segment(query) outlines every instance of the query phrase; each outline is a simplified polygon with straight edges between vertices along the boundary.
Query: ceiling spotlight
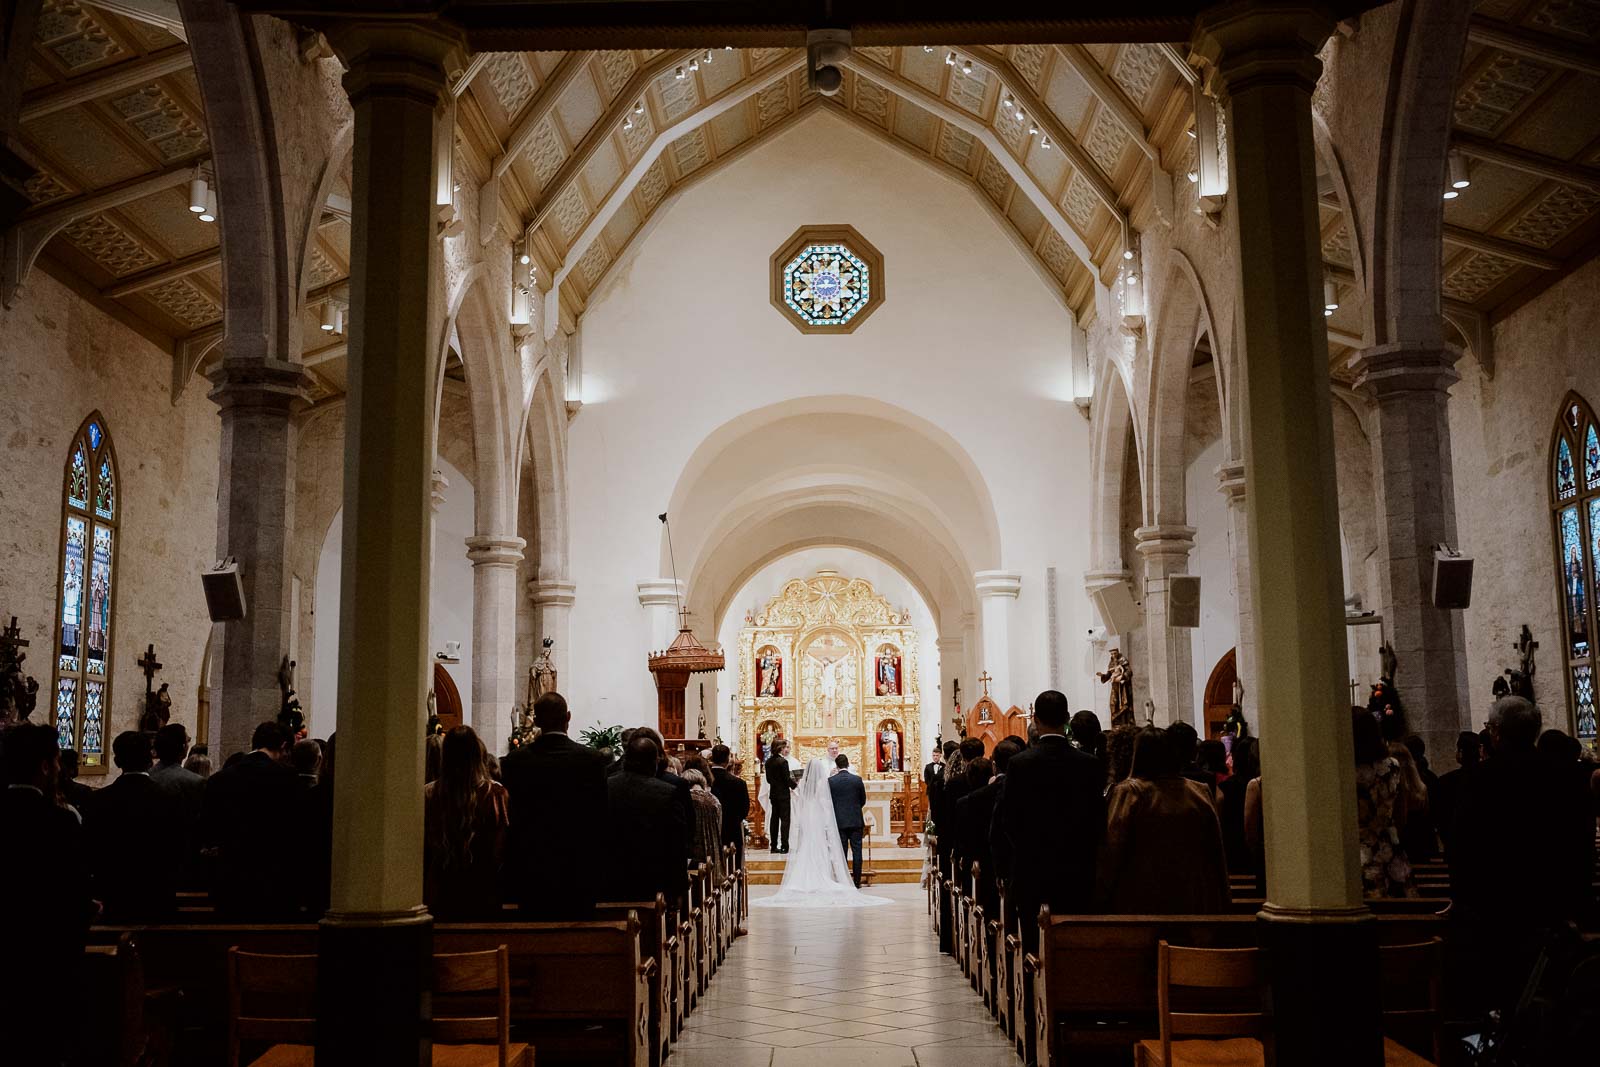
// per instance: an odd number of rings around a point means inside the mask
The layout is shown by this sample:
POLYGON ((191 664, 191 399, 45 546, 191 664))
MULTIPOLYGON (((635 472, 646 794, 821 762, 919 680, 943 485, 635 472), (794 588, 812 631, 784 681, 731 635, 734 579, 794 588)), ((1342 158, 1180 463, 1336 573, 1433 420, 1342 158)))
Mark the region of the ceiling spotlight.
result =
POLYGON ((1041 149, 1049 149, 1053 146, 1047 134, 1042 137, 1040 144, 1041 149))
POLYGON ((699 71, 699 63, 697 59, 691 59, 688 65, 688 69, 691 71, 699 71))
POLYGON ((684 67, 680 66, 676 68, 674 76, 676 80, 684 80, 686 76, 686 72, 684 67))
POLYGON ((703 62, 710 65, 713 61, 713 52, 709 49, 704 53, 703 62))
POLYGON ((1130 268, 1125 277, 1126 283, 1130 286, 1136 286, 1139 282, 1139 277, 1136 269, 1130 268))
POLYGON ((1442 199, 1447 200, 1451 200, 1455 199, 1460 195, 1459 191, 1453 188, 1447 188, 1442 195, 1442 199))
POLYGON ((635 115, 643 114, 644 110, 644 106, 642 100, 635 103, 632 110, 635 115))
POLYGON ((1448 177, 1450 188, 1458 190, 1470 187, 1471 181, 1467 166, 1466 159, 1457 151, 1452 150, 1448 154, 1448 177))
POLYGON ((518 241, 516 245, 516 257, 518 262, 523 265, 527 265, 531 263, 531 258, 525 238, 518 241))
POLYGON ((207 202, 208 184, 197 167, 189 183, 189 211, 198 214, 203 213, 206 209, 207 202))
POLYGON ((922 49, 924 53, 931 53, 934 51, 933 46, 929 45, 923 45, 922 49))
POLYGON ((962 64, 961 69, 963 74, 967 75, 971 75, 974 69, 972 61, 970 59, 966 59, 962 64))
POLYGON ((214 190, 208 190, 206 194, 206 201, 204 209, 198 216, 201 221, 210 223, 215 221, 217 214, 217 198, 214 190))
POLYGON ((733 46, 729 45, 730 46, 724 46, 724 51, 731 51, 733 50, 733 46))
POLYGON ((323 305, 320 325, 320 329, 325 332, 333 332, 335 328, 335 310, 332 301, 325 301, 323 305))
POLYGON ((1188 181, 1192 184, 1198 184, 1198 175, 1197 171, 1189 170, 1186 175, 1188 181))
POLYGON ((341 335, 345 333, 344 329, 345 313, 343 306, 335 307, 334 318, 334 332, 341 335))
POLYGON ((1123 255, 1124 260, 1132 260, 1134 257, 1134 251, 1130 248, 1125 248, 1123 255))
POLYGON ((1010 111, 1014 109, 1015 105, 1012 96, 1008 93, 1003 97, 1001 105, 1004 110, 1010 111))
POLYGON ((1039 129, 1036 123, 1030 123, 1029 125, 1028 132, 1030 136, 1036 135, 1039 133, 1039 129))
POLYGON ((627 118, 621 128, 625 131, 629 131, 633 129, 634 124, 632 118, 627 118))
POLYGON ((1334 281, 1330 278, 1325 278, 1323 284, 1324 306, 1325 313, 1329 315, 1340 307, 1338 299, 1337 288, 1334 281))
POLYGON ((956 62, 957 57, 955 53, 952 51, 947 53, 945 60, 946 65, 950 65, 953 66, 956 62))
POLYGON ((1191 139, 1197 139, 1197 134, 1194 128, 1191 127, 1185 130, 1186 135, 1191 139))

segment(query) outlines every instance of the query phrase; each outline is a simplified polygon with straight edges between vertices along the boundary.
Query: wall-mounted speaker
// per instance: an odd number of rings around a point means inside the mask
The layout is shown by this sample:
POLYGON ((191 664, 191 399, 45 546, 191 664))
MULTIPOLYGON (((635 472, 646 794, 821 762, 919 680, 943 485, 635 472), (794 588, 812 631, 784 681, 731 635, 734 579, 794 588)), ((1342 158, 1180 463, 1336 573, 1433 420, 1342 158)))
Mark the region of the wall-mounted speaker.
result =
POLYGON ((1119 581, 1095 590, 1091 594, 1098 612, 1108 632, 1114 635, 1126 634, 1139 625, 1140 621, 1139 607, 1133 596, 1131 587, 1127 581, 1119 581))
POLYGON ((1192 575, 1172 575, 1167 578, 1167 620, 1169 626, 1191 628, 1199 628, 1200 622, 1201 577, 1192 575))
POLYGON ((210 618, 214 623, 242 619, 246 616, 245 596, 238 565, 232 556, 201 574, 203 588, 210 618))
POLYGON ((1445 609, 1465 609, 1470 606, 1473 569, 1473 557, 1461 555, 1443 545, 1435 549, 1433 569, 1432 600, 1434 607, 1445 609))

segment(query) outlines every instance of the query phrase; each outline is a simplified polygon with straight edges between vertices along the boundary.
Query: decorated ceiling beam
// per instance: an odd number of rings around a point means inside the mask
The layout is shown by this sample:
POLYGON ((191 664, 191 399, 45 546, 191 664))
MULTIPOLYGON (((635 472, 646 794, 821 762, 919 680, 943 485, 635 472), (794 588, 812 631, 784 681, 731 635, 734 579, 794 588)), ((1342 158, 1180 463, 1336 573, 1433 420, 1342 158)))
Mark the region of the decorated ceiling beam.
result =
POLYGON ((1092 93, 1132 138, 1143 154, 1159 168, 1159 151, 1149 142, 1149 136, 1137 107, 1124 92, 1101 68, 1090 53, 1081 44, 1058 45, 1056 50, 1072 70, 1082 78, 1092 93))
POLYGON ((120 298, 208 269, 219 264, 221 260, 220 248, 212 248, 126 277, 100 290, 101 295, 108 298, 120 298))
POLYGON ((1499 49, 1508 53, 1538 60, 1600 77, 1600 54, 1590 46, 1585 46, 1566 39, 1526 29, 1483 17, 1474 16, 1469 23, 1468 36, 1470 41, 1499 49))
MULTIPOLYGON (((1056 202, 1001 141, 994 129, 986 122, 908 80, 852 58, 844 62, 858 76, 874 82, 977 139, 1056 230, 1073 252, 1097 278, 1099 273, 1092 254, 1084 239, 1070 223, 1056 202)), ((1092 189, 1122 226, 1126 224, 1126 217, 1117 202, 1115 191, 1096 169, 1082 171, 1092 189)), ((1068 155, 1076 163, 1077 157, 1068 155)))
POLYGON ((517 118, 502 154, 491 165, 491 175, 498 179, 526 147, 540 124, 552 111, 563 93, 576 77, 586 69, 593 52, 581 51, 565 55, 541 86, 538 93, 517 118))
POLYGON ((478 52, 473 55, 466 66, 450 85, 452 95, 458 98, 464 94, 478 74, 484 69, 492 53, 478 52))
POLYGON ((1566 184, 1600 191, 1600 168, 1583 164, 1570 162, 1479 136, 1457 131, 1452 136, 1452 145, 1463 154, 1487 162, 1566 184))
POLYGON ((1176 45, 1164 42, 1154 45, 1161 54, 1189 85, 1194 86, 1200 84, 1200 75, 1189 63, 1186 53, 1176 45))
POLYGON ((60 85, 29 94, 23 100, 19 116, 24 123, 89 102, 127 91, 142 88, 155 79, 192 68, 192 58, 187 46, 175 46, 142 58, 114 65, 92 74, 72 79, 60 85))
POLYGON ((1519 243, 1469 230, 1463 227, 1446 224, 1443 228, 1443 236, 1445 243, 1506 259, 1524 265, 1543 270, 1559 270, 1563 266, 1560 260, 1519 243))
POLYGON ((118 14, 133 20, 160 27, 186 41, 186 35, 178 0, 84 0, 84 6, 95 7, 118 14))

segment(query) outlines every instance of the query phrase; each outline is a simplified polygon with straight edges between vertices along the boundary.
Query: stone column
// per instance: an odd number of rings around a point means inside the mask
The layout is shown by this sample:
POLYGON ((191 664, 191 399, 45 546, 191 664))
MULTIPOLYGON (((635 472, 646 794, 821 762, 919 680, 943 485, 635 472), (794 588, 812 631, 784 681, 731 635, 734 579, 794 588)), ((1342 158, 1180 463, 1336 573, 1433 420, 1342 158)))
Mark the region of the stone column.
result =
POLYGON ((326 32, 347 66, 344 82, 354 110, 350 336, 346 428, 338 725, 331 905, 319 938, 317 1060, 332 1063, 427 1063, 432 922, 422 903, 422 731, 418 729, 427 687, 432 475, 435 458, 433 416, 437 327, 442 318, 437 284, 439 253, 434 208, 435 112, 446 89, 445 61, 460 44, 439 22, 398 21, 337 23, 326 32))
POLYGON ((1238 462, 1225 462, 1217 468, 1218 489, 1228 503, 1229 548, 1233 566, 1233 588, 1237 615, 1236 672, 1243 695, 1242 708, 1255 734, 1260 737, 1263 729, 1257 695, 1256 638, 1252 599, 1245 465, 1238 462))
POLYGON ((964 674, 965 643, 960 635, 948 637, 940 637, 937 643, 940 659, 940 685, 937 713, 932 724, 932 730, 923 729, 924 752, 919 755, 916 769, 919 774, 922 766, 926 764, 933 747, 935 737, 948 735, 945 728, 954 714, 954 693, 957 680, 961 679, 965 686, 973 685, 972 677, 964 674))
POLYGON ((1406 708, 1410 729, 1422 736, 1439 761, 1453 751, 1457 733, 1468 725, 1462 714, 1467 686, 1464 628, 1460 613, 1432 606, 1432 571, 1435 546, 1442 543, 1458 548, 1447 390, 1460 378, 1454 366, 1458 352, 1395 343, 1366 350, 1357 358, 1357 388, 1374 400, 1372 443, 1376 502, 1379 514, 1380 594, 1388 641, 1398 657, 1397 687, 1406 708))
POLYGON ((1348 699, 1344 684, 1346 653, 1326 329, 1321 307, 1322 260, 1317 223, 1315 160, 1310 99, 1322 67, 1316 56, 1334 23, 1318 6, 1242 0, 1203 11, 1197 20, 1195 49, 1215 64, 1229 103, 1230 228, 1237 274, 1236 302, 1247 432, 1244 456, 1253 596, 1260 661, 1271 666, 1258 679, 1258 708, 1275 723, 1263 751, 1269 900, 1260 915, 1275 1012, 1267 1063, 1315 1066, 1382 1064, 1375 921, 1361 901, 1348 699))
MULTIPOLYGON (((979 674, 987 672, 990 677, 989 690, 994 700, 1004 708, 1014 705, 1025 706, 1030 698, 1011 691, 1016 683, 1011 671, 1009 634, 1011 613, 1020 592, 1021 578, 1019 574, 995 570, 977 571, 974 576, 980 603, 982 631, 982 659, 978 666, 979 674)), ((966 702, 969 706, 982 695, 983 690, 976 675, 972 679, 973 688, 966 702)))
POLYGON ((275 719, 282 705, 278 677, 282 660, 290 649, 292 567, 290 559, 294 502, 296 432, 290 417, 304 404, 304 372, 300 366, 225 340, 223 361, 212 374, 211 399, 219 405, 221 421, 217 555, 238 560, 247 609, 245 618, 221 624, 220 699, 213 707, 208 738, 219 758, 247 749, 256 724, 275 719))
MULTIPOLYGON (((570 624, 571 612, 575 599, 576 584, 564 579, 535 579, 528 583, 529 596, 536 610, 538 641, 535 646, 534 660, 542 653, 542 640, 547 637, 553 640, 552 660, 556 667, 558 691, 570 699, 572 695, 579 687, 570 670, 570 624)), ((526 700, 526 685, 519 699, 526 700)))
POLYGON ((517 536, 474 536, 466 541, 468 559, 473 563, 474 585, 473 659, 472 663, 473 725, 491 754, 505 754, 512 730, 512 706, 519 700, 516 664, 516 618, 517 570, 526 542, 517 536))
POLYGON ((636 585, 639 602, 647 613, 648 629, 648 653, 666 649, 676 637, 680 629, 679 606, 684 589, 682 581, 671 578, 651 578, 639 580, 636 585))
MULTIPOLYGON (((1187 574, 1189 555, 1194 546, 1195 528, 1183 525, 1155 525, 1135 529, 1136 550, 1144 561, 1144 614, 1148 644, 1149 665, 1147 671, 1149 698, 1155 706, 1154 721, 1163 727, 1178 721, 1194 723, 1196 706, 1193 689, 1191 629, 1172 626, 1168 617, 1167 588, 1169 576, 1187 574)), ((1134 708, 1135 721, 1142 723, 1145 717, 1143 708, 1134 708)))

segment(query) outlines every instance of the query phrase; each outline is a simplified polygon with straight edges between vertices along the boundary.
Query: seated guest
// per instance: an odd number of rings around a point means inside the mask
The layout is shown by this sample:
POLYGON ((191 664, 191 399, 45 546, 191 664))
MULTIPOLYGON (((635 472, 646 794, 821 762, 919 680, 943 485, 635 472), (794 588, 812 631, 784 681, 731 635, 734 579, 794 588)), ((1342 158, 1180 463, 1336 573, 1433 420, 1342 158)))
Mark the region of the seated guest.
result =
POLYGON ((699 768, 687 767, 683 776, 690 786, 695 822, 691 838, 690 860, 695 864, 705 863, 709 866, 713 880, 719 883, 724 875, 721 847, 721 830, 722 818, 721 805, 710 791, 705 774, 699 768))
POLYGON ((523 918, 536 921, 582 920, 590 916, 597 899, 597 870, 601 848, 610 846, 603 834, 606 808, 606 756, 568 737, 570 714, 564 697, 551 691, 534 702, 533 719, 541 734, 507 755, 500 766, 514 816, 506 865, 511 896, 520 905, 523 918))
POLYGON ((296 741, 291 749, 290 762, 297 775, 297 783, 302 790, 308 790, 316 785, 323 757, 321 744, 313 738, 303 738, 296 741))
POLYGON ((1455 811, 1461 788, 1466 776, 1480 763, 1481 743, 1478 733, 1470 731, 1463 731, 1458 734, 1456 746, 1457 768, 1440 776, 1431 799, 1431 806, 1439 836, 1448 860, 1455 811))
POLYGON ((91 787, 77 780, 79 768, 79 753, 73 749, 60 750, 60 774, 57 785, 58 791, 64 802, 76 812, 80 818, 87 803, 94 791, 91 787))
POLYGON ((201 842, 216 851, 215 898, 219 913, 234 921, 265 921, 292 918, 299 905, 301 851, 289 844, 298 810, 296 776, 288 763, 290 735, 277 721, 264 721, 254 729, 250 752, 237 755, 207 781, 202 811, 201 842))
POLYGON ((1228 748, 1219 740, 1212 739, 1199 742, 1196 752, 1195 761, 1196 776, 1190 776, 1195 780, 1207 785, 1211 792, 1214 803, 1219 798, 1218 787, 1232 774, 1228 765, 1229 753, 1228 748))
POLYGON ((0 735, 0 776, 7 786, 0 794, 0 818, 9 866, 0 880, 0 948, 11 976, 0 1002, 0 1060, 21 1065, 63 1063, 83 1013, 76 991, 87 928, 94 913, 84 832, 74 811, 58 802, 59 752, 55 728, 23 720, 0 735))
POLYGON ((151 746, 148 734, 126 730, 113 740, 113 760, 121 776, 94 793, 83 816, 88 853, 93 869, 93 887, 96 898, 102 901, 106 921, 114 923, 157 922, 170 918, 175 908, 175 894, 188 838, 188 827, 177 796, 151 778, 151 746))
POLYGON ((1400 764, 1390 753, 1377 720, 1365 708, 1351 707, 1357 798, 1357 819, 1364 895, 1376 897, 1409 897, 1417 895, 1400 832, 1406 821, 1410 791, 1400 764))
POLYGON ((1127 914, 1209 914, 1227 911, 1229 892, 1221 829, 1207 786, 1182 776, 1179 756, 1165 731, 1154 726, 1140 729, 1134 747, 1132 775, 1112 789, 1107 800, 1105 846, 1100 867, 1101 898, 1109 912, 1127 914))
POLYGON ((608 901, 649 901, 662 892, 673 908, 682 900, 687 884, 687 867, 682 844, 688 837, 675 787, 657 777, 661 756, 658 744, 643 730, 638 730, 624 749, 623 771, 606 779, 607 800, 599 837, 607 843, 600 864, 601 896, 608 901))
POLYGON ((489 777, 483 744, 471 727, 458 725, 443 736, 439 776, 425 786, 425 868, 424 899, 430 912, 442 921, 490 921, 500 917, 500 874, 510 822, 507 789, 489 777))

